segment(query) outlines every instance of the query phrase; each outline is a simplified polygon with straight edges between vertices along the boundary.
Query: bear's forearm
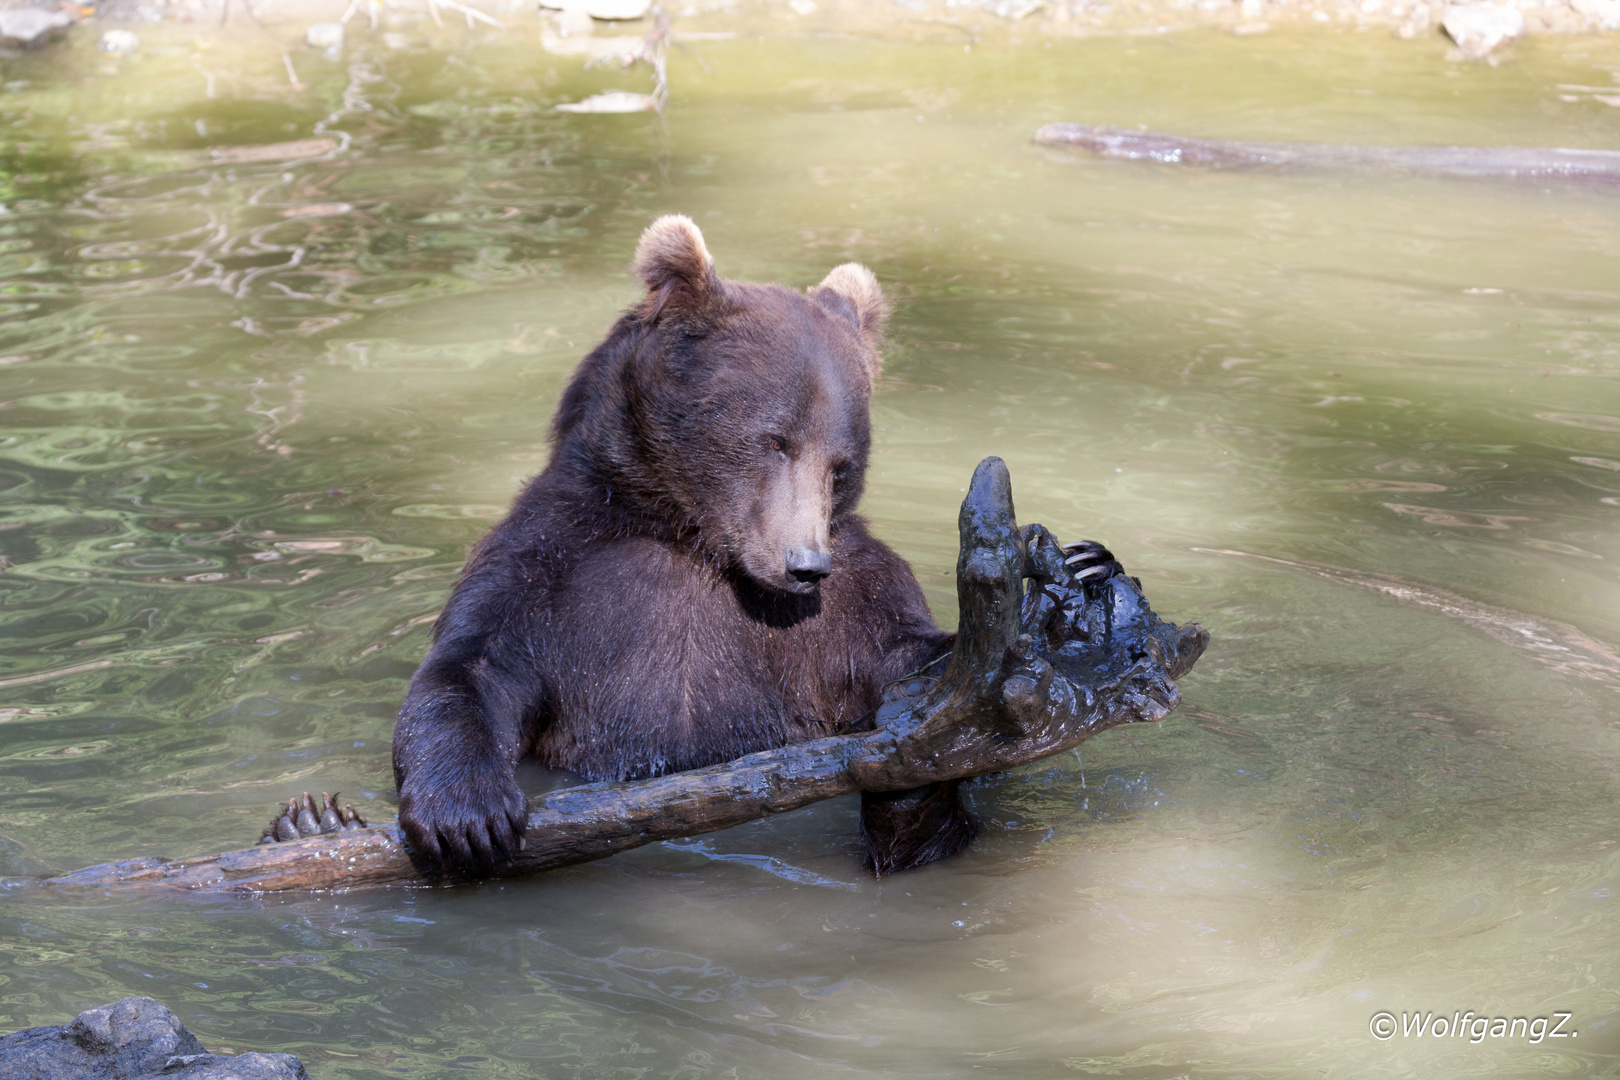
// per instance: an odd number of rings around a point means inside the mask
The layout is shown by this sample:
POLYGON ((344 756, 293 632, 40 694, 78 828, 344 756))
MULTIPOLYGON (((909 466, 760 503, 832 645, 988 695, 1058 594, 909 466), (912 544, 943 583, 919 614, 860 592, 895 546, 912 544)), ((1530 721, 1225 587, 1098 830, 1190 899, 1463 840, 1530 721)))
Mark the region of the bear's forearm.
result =
POLYGON ((434 862, 445 861, 467 866, 488 866, 512 858, 519 851, 527 814, 526 802, 514 774, 514 763, 523 750, 520 699, 512 691, 526 688, 526 680, 501 677, 499 689, 487 685, 492 666, 484 656, 450 662, 432 655, 415 676, 395 728, 392 758, 400 805, 400 824, 416 849, 434 862))
POLYGON ((499 763, 509 772, 526 746, 520 720, 523 710, 514 695, 512 683, 476 677, 480 670, 487 672, 490 666, 486 660, 445 664, 430 657, 413 679, 397 720, 393 740, 393 760, 396 782, 403 784, 407 776, 429 767, 442 774, 477 762, 487 766, 499 763))

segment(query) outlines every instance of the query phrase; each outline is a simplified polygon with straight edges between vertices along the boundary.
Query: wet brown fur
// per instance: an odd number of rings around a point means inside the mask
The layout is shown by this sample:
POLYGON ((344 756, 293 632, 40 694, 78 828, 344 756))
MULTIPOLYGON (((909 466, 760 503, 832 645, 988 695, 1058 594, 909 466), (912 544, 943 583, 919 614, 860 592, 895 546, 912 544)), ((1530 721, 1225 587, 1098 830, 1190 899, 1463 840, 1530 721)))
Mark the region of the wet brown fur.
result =
POLYGON ((483 865, 515 852, 528 810, 512 768, 525 754, 596 780, 631 779, 698 767, 825 734, 875 708, 882 686, 948 650, 950 638, 934 624, 912 572, 857 516, 870 442, 868 411, 886 305, 870 271, 850 263, 808 292, 721 280, 694 225, 665 217, 645 233, 634 267, 649 290, 580 364, 554 415, 550 464, 520 492, 509 514, 477 545, 434 630, 432 651, 414 677, 395 730, 394 761, 402 824, 416 848, 430 858, 483 865), (831 560, 831 574, 818 582, 795 577, 793 555, 831 560))

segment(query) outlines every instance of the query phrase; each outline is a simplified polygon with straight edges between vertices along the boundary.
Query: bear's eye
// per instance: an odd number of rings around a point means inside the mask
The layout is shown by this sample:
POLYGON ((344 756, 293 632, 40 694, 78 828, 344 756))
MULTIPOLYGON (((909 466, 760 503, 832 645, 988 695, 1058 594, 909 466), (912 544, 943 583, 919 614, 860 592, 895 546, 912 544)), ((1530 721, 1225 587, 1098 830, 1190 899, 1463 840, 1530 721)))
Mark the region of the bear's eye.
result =
POLYGON ((849 462, 839 462, 832 468, 832 475, 835 480, 842 480, 849 474, 851 467, 849 462))
POLYGON ((775 436, 771 436, 768 440, 768 445, 770 450, 775 453, 785 453, 785 442, 781 437, 775 436))

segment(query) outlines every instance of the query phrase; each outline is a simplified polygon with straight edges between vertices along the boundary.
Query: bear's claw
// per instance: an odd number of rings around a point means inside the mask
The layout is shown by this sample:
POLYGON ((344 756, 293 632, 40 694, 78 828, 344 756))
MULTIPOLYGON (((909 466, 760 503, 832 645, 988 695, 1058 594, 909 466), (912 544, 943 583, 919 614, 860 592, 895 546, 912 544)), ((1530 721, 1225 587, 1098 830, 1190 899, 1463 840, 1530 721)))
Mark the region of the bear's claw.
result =
POLYGON ((1064 566, 1075 582, 1082 585, 1099 583, 1124 572, 1123 568, 1114 555, 1103 545, 1094 541, 1079 541, 1060 545, 1064 555, 1064 566))
POLYGON ((306 791, 300 799, 294 798, 284 807, 279 807, 280 813, 264 830, 259 840, 260 844, 290 841, 310 836, 356 830, 367 826, 367 822, 352 805, 339 806, 337 793, 329 795, 323 792, 319 803, 306 791))

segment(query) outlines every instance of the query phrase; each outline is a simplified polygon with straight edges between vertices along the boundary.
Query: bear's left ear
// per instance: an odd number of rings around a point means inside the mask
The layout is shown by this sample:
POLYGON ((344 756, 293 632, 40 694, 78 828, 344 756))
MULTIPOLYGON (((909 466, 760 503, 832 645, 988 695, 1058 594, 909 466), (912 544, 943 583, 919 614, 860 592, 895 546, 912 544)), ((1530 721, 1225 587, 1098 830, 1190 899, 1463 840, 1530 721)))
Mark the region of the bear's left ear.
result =
POLYGON ((872 272, 860 263, 847 263, 834 268, 819 285, 808 291, 812 298, 854 322, 857 327, 871 338, 874 347, 880 346, 883 329, 891 312, 891 308, 872 272))
POLYGON ((650 290, 645 309, 649 322, 666 310, 695 315, 723 295, 724 287, 717 274, 701 233, 695 223, 686 215, 666 215, 655 220, 641 235, 632 266, 650 290))

